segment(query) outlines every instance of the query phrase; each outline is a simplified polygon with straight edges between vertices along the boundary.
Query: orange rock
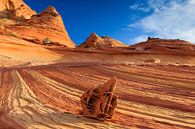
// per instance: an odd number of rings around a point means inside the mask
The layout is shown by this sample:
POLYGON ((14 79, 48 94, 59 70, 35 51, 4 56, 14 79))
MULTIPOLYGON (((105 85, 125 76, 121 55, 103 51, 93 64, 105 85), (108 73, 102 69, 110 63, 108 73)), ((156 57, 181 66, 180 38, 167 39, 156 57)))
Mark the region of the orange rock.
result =
MULTIPOLYGON (((40 30, 39 33, 40 31, 39 35, 33 35, 33 37, 41 38, 39 37, 42 35, 46 36, 45 37, 41 37, 43 38, 39 40, 44 40, 45 38, 49 38, 52 42, 56 42, 60 44, 62 44, 68 47, 74 48, 75 46, 74 42, 71 40, 65 27, 61 16, 60 15, 56 10, 54 7, 50 6, 49 7, 39 14, 37 15, 33 15, 32 18, 27 21, 24 25, 26 26, 30 26, 37 29, 38 30, 40 30), (43 33, 45 34, 42 34, 43 33)), ((28 29, 30 29, 29 27, 28 29)))
POLYGON ((115 108, 117 107, 117 98, 118 98, 114 93, 115 88, 116 84, 116 79, 114 76, 112 79, 103 85, 101 85, 96 88, 93 87, 88 90, 82 95, 81 99, 81 103, 83 111, 83 115, 87 117, 95 118, 99 120, 106 120, 111 119, 115 112, 115 108))
POLYGON ((111 38, 107 36, 99 37, 96 33, 92 33, 87 39, 85 43, 81 44, 79 47, 87 48, 91 48, 104 47, 125 47, 128 46, 119 41, 111 38))
POLYGON ((13 33, 17 34, 17 36, 23 39, 34 39, 37 41, 41 41, 38 43, 43 44, 44 44, 44 40, 47 39, 48 39, 54 44, 52 45, 57 44, 72 48, 76 47, 75 46, 74 42, 71 40, 67 32, 63 22, 62 18, 55 8, 51 6, 49 6, 49 7, 42 12, 42 13, 35 15, 34 15, 29 19, 23 20, 23 21, 16 24, 11 24, 6 25, 6 30, 13 33))
POLYGON ((23 1, 24 0, 1 0, 0 3, 0 17, 10 17, 14 18, 17 17, 21 17, 26 19, 30 19, 32 15, 36 14, 36 12, 34 11, 26 5, 23 1))
POLYGON ((49 7, 39 14, 37 15, 33 15, 32 18, 27 21, 27 25, 28 24, 32 26, 35 26, 45 28, 51 28, 51 29, 63 32, 67 34, 67 32, 65 30, 64 24, 62 18, 59 13, 58 13, 54 7, 50 6, 49 7))
POLYGON ((187 41, 176 39, 166 39, 154 38, 148 37, 148 40, 147 41, 138 43, 130 46, 131 47, 136 47, 134 48, 139 47, 148 47, 159 46, 168 47, 173 48, 171 47, 175 48, 173 47, 179 47, 192 46, 193 44, 187 41))
POLYGON ((171 54, 188 55, 195 55, 194 49, 195 51, 195 45, 187 41, 178 39, 167 39, 153 38, 149 37, 147 38, 149 39, 144 42, 142 42, 129 46, 130 49, 133 49, 137 51, 157 53, 166 54, 171 54))
POLYGON ((161 60, 159 58, 155 58, 153 59, 149 59, 144 61, 144 62, 149 63, 161 63, 161 60))

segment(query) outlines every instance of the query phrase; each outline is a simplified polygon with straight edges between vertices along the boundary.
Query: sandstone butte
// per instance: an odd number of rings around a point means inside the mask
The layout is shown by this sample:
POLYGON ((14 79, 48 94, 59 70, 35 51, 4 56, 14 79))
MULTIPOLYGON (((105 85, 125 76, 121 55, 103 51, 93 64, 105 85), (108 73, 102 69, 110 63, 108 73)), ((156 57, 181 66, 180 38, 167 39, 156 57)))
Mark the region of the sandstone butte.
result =
POLYGON ((141 52, 152 52, 164 54, 182 55, 195 55, 194 49, 195 51, 195 45, 187 41, 178 39, 166 39, 154 38, 148 37, 148 40, 129 46, 129 49, 135 50, 141 52))
POLYGON ((83 44, 79 45, 79 47, 88 48, 92 48, 107 47, 126 47, 128 46, 123 43, 117 40, 111 38, 107 36, 105 36, 99 37, 96 33, 92 33, 83 44))
POLYGON ((141 42, 130 46, 133 47, 138 47, 147 48, 145 49, 156 46, 162 47, 169 48, 175 49, 173 48, 178 48, 182 49, 183 48, 190 49, 192 50, 194 45, 191 43, 190 42, 178 39, 166 39, 154 38, 148 37, 148 39, 146 40, 147 41, 141 42))
POLYGON ((0 13, 1 11, 0 16, 2 17, 6 17, 11 15, 11 16, 16 18, 17 17, 22 17, 26 19, 30 19, 32 15, 36 14, 36 12, 34 11, 29 7, 21 0, 1 0, 0 3, 0 13))
POLYGON ((2 30, 1 28, 1 33, 8 33, 13 35, 16 37, 21 38, 25 40, 34 42, 35 43, 41 44, 45 41, 43 40, 48 40, 50 41, 45 43, 51 43, 61 45, 63 45, 67 47, 73 48, 76 46, 75 45, 69 36, 64 25, 62 18, 58 12, 56 11, 54 7, 49 7, 39 14, 38 14, 29 7, 21 0, 1 0, 0 3, 0 15, 1 19, 0 20, 2 30))

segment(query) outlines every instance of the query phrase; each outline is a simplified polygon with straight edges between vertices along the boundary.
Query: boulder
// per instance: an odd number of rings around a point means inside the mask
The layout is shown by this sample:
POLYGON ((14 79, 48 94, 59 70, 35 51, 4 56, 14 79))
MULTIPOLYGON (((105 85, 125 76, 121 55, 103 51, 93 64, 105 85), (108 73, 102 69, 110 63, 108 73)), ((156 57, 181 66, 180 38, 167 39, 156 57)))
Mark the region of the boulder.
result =
POLYGON ((113 77, 113 78, 104 84, 99 86, 95 88, 93 87, 88 90, 82 95, 81 100, 81 105, 83 110, 83 114, 84 116, 93 118, 104 121, 112 118, 115 113, 115 109, 117 106, 117 95, 114 94, 114 92, 116 85, 116 81, 117 81, 115 77, 113 77))

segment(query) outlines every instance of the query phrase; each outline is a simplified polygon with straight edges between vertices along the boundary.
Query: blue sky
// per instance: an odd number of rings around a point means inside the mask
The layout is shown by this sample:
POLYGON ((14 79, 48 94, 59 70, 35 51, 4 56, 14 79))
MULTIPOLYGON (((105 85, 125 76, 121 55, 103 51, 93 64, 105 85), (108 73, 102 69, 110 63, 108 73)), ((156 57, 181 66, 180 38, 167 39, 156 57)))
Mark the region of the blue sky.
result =
POLYGON ((77 44, 84 42, 91 32, 95 32, 101 36, 107 35, 123 42, 127 44, 131 44, 137 42, 145 40, 149 36, 164 38, 178 38, 187 40, 195 43, 195 36, 193 35, 195 32, 195 0, 41 0, 24 0, 31 8, 39 13, 50 5, 54 6, 57 10, 62 16, 68 32, 72 40, 77 44))

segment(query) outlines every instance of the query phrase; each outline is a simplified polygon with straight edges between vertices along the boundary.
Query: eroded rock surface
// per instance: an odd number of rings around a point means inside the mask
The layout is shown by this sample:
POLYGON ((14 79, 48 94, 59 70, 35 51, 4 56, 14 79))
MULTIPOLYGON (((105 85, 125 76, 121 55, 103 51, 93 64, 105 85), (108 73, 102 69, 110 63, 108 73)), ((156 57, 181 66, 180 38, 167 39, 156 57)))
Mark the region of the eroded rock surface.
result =
POLYGON ((157 58, 153 58, 155 59, 150 59, 144 61, 147 63, 161 63, 161 60, 157 58))
POLYGON ((48 38, 52 41, 50 42, 54 42, 65 45, 65 46, 73 48, 75 45, 72 40, 71 40, 65 27, 61 16, 56 10, 54 7, 50 6, 49 7, 39 14, 37 15, 33 15, 31 19, 27 20, 27 22, 25 22, 23 27, 22 28, 20 27, 19 29, 24 29, 29 31, 33 31, 29 26, 33 27, 34 29, 38 30, 37 33, 31 33, 32 36, 35 37, 41 41, 42 41, 46 38, 48 38))
POLYGON ((30 19, 32 15, 36 14, 36 12, 34 11, 23 2, 23 0, 1 0, 0 3, 0 17, 13 17, 11 18, 18 17, 22 17, 26 19, 30 19))
POLYGON ((146 42, 141 42, 130 46, 131 48, 135 48, 135 50, 139 50, 142 49, 144 50, 149 49, 162 47, 167 48, 174 50, 175 49, 188 50, 192 50, 194 49, 194 45, 191 43, 190 42, 178 39, 166 39, 154 38, 148 37, 148 40, 144 41, 146 42))
POLYGON ((107 36, 99 37, 96 33, 92 33, 87 39, 85 43, 81 44, 79 47, 87 48, 91 48, 106 47, 125 47, 128 46, 119 41, 111 38, 107 36))
POLYGON ((114 76, 112 79, 103 85, 101 85, 96 88, 93 87, 91 88, 86 92, 85 92, 81 98, 81 103, 83 110, 83 115, 89 117, 95 118, 99 120, 103 120, 111 119, 115 112, 115 108, 117 107, 117 97, 114 93, 115 88, 116 84, 116 79, 114 76))
POLYGON ((4 0, 0 1, 0 33, 6 35, 13 36, 22 39, 34 39, 32 43, 34 43, 35 39, 37 44, 44 44, 43 40, 47 38, 50 39, 54 46, 55 45, 60 45, 68 47, 74 48, 75 46, 74 42, 71 40, 66 29, 61 16, 56 10, 54 7, 50 6, 42 12, 38 14, 29 7, 21 0, 4 0))

